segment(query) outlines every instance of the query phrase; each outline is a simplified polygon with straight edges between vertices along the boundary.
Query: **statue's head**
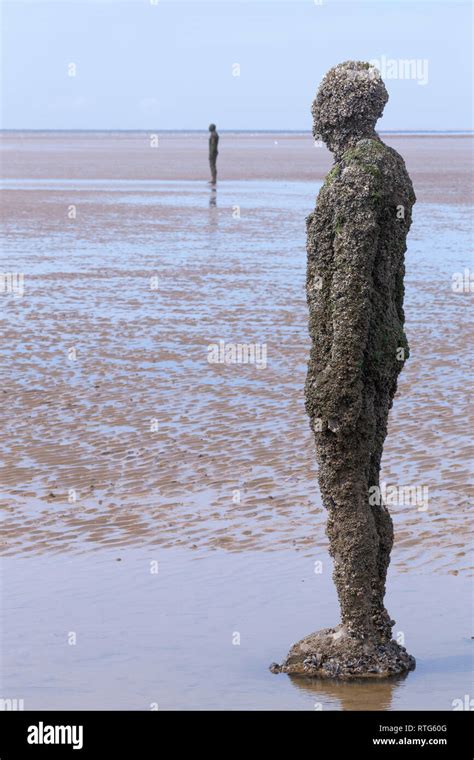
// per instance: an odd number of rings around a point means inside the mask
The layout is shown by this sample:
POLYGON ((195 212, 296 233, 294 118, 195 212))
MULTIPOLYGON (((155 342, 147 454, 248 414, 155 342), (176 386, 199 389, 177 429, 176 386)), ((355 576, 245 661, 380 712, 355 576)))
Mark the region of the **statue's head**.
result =
POLYGON ((209 126, 209 131, 211 132, 215 132, 216 130, 216 125, 212 123, 209 126))
POLYGON ((373 135, 376 122, 380 117, 388 100, 388 94, 378 69, 370 64, 358 61, 348 61, 331 68, 323 78, 312 106, 313 124, 313 134, 315 138, 322 139, 337 156, 356 141, 373 135))

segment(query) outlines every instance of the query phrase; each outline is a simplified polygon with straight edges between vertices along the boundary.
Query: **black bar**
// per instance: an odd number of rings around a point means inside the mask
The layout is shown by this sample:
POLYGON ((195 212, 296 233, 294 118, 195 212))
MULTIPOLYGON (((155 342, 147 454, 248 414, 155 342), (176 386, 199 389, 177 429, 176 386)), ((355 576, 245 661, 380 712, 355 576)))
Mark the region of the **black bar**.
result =
POLYGON ((223 756, 240 751, 253 754, 257 744, 261 743, 266 755, 273 750, 280 750, 289 744, 292 756, 310 753, 310 757, 326 757, 334 751, 336 758, 347 752, 373 757, 445 758, 473 760, 472 719, 470 712, 419 711, 387 712, 326 711, 266 712, 159 711, 155 712, 59 712, 53 711, 33 712, 0 712, 0 760, 14 760, 25 757, 107 757, 147 757, 190 753, 190 758, 200 751, 208 751, 223 756), (59 742, 66 741, 71 743, 45 743, 52 738, 59 742))

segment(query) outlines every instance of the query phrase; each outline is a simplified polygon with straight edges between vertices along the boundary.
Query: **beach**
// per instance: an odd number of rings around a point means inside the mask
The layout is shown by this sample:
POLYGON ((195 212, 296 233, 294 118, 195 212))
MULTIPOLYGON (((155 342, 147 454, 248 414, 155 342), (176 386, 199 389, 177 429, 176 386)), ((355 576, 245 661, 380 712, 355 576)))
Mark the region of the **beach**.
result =
POLYGON ((473 562, 468 528, 471 449, 469 431, 469 268, 471 264, 472 137, 387 135, 382 138, 404 156, 417 198, 406 258, 405 318, 411 354, 399 381, 382 462, 382 480, 391 495, 395 537, 389 581, 389 602, 420 666, 395 688, 356 685, 296 688, 291 680, 265 671, 298 636, 337 622, 323 509, 317 485, 314 445, 304 409, 303 389, 309 349, 305 292, 305 222, 332 159, 308 134, 221 134, 217 192, 208 186, 207 135, 164 133, 153 148, 153 133, 10 132, 3 135, 3 272, 22 274, 22 292, 3 292, 4 435, 1 440, 3 623, 7 695, 24 697, 29 709, 148 709, 156 700, 163 709, 207 709, 225 702, 226 709, 314 709, 313 701, 328 709, 450 709, 451 701, 469 692, 470 617, 473 562), (265 345, 265 364, 208 362, 210 345, 265 345), (110 663, 103 688, 92 679, 86 687, 88 657, 110 663), (84 650, 67 646, 67 633, 82 628, 88 638, 84 650), (129 666, 145 674, 153 661, 158 669, 135 688, 129 682, 129 666), (167 569, 153 592, 148 587, 151 561, 167 569), (245 622, 249 633, 245 646, 228 643, 245 622), (314 588, 314 562, 322 562, 321 589, 314 588), (31 658, 31 678, 19 666, 31 658), (177 609, 176 628, 164 623, 177 609), (116 631, 110 643, 105 628, 116 631))
MULTIPOLYGON (((5 179, 134 180, 190 181, 208 179, 207 133, 149 132, 39 132, 10 131, 2 134, 2 175, 5 179)), ((314 141, 310 133, 255 132, 221 133, 218 168, 220 180, 322 181, 332 163, 331 154, 321 142, 314 141)), ((418 201, 464 204, 471 202, 473 193, 472 180, 473 152, 472 135, 416 135, 388 134, 382 136, 385 142, 402 154, 417 192, 418 201)))

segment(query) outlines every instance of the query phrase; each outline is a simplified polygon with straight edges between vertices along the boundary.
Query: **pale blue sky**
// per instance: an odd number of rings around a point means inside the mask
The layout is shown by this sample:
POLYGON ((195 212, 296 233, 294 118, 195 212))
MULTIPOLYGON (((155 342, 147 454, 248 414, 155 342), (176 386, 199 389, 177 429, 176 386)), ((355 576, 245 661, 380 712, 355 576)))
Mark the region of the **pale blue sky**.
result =
POLYGON ((326 0, 320 5, 311 0, 214 0, 210 2, 175 0, 80 0, 30 1, 3 0, 3 63, 2 124, 3 128, 60 129, 201 129, 214 120, 220 129, 311 129, 310 105, 321 77, 330 66, 347 59, 384 60, 412 59, 418 61, 421 85, 416 79, 385 79, 390 97, 380 129, 472 129, 472 63, 471 6, 469 2, 422 0, 374 0, 370 2, 326 0), (67 76, 69 63, 76 64, 76 77, 67 76), (232 76, 234 63, 240 64, 240 77, 232 76))

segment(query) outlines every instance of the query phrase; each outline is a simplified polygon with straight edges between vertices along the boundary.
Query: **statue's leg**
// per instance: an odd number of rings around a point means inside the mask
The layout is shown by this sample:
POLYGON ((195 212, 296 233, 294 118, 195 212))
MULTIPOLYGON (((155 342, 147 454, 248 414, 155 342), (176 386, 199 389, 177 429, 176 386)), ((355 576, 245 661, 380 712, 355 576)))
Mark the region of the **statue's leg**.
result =
POLYGON ((368 491, 367 474, 370 455, 366 439, 357 432, 350 435, 336 434, 328 430, 317 434, 316 443, 319 466, 319 482, 324 504, 328 511, 327 533, 330 541, 330 552, 334 562, 334 579, 341 608, 341 618, 344 631, 359 639, 374 636, 373 622, 372 591, 377 572, 379 540, 373 513, 368 502, 368 491))
POLYGON ((215 184, 217 180, 217 178, 216 159, 211 158, 210 160, 211 178, 213 183, 215 184))
POLYGON ((317 456, 319 465, 318 478, 324 505, 328 511, 327 531, 330 542, 330 552, 334 562, 334 581, 337 589, 341 610, 341 625, 334 628, 318 630, 294 644, 282 665, 272 664, 272 671, 324 677, 347 677, 391 675, 411 670, 415 665, 414 659, 396 642, 388 640, 391 633, 391 622, 383 605, 386 575, 392 542, 392 524, 388 511, 379 507, 373 507, 369 501, 369 488, 379 471, 389 404, 377 397, 376 389, 368 382, 362 399, 361 412, 354 429, 336 432, 327 429, 315 433, 317 456))
MULTIPOLYGON (((393 544, 393 523, 388 509, 380 498, 378 503, 372 504, 371 508, 378 535, 377 572, 373 588, 373 611, 374 623, 377 630, 384 638, 390 639, 393 622, 384 605, 385 587, 387 572, 390 561, 390 556, 393 544)), ((369 486, 380 487, 380 471, 383 448, 387 432, 388 413, 391 404, 389 395, 385 391, 377 395, 374 405, 374 418, 376 423, 368 476, 369 486)))

